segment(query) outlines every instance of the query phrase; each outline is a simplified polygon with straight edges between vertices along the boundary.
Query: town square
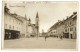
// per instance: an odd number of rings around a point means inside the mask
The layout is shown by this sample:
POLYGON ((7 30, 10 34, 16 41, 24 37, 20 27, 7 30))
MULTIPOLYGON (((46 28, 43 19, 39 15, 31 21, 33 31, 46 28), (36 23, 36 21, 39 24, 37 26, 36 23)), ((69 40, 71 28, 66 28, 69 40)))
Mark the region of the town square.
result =
POLYGON ((74 50, 78 47, 74 44, 77 44, 75 39, 63 39, 63 40, 55 38, 47 38, 45 42, 45 38, 41 37, 37 38, 39 39, 35 38, 24 38, 12 40, 5 40, 4 42, 4 46, 5 48, 3 49, 68 49, 66 50, 70 49, 74 50), (8 45, 8 46, 7 47, 7 45, 8 45))
POLYGON ((67 49, 76 50, 77 48, 77 2, 44 2, 46 1, 42 2, 25 2, 27 1, 15 2, 16 1, 12 2, 8 2, 4 1, 3 4, 3 10, 4 8, 3 12, 4 20, 3 18, 4 23, 3 26, 4 24, 3 28, 4 26, 3 31, 3 49, 67 49))

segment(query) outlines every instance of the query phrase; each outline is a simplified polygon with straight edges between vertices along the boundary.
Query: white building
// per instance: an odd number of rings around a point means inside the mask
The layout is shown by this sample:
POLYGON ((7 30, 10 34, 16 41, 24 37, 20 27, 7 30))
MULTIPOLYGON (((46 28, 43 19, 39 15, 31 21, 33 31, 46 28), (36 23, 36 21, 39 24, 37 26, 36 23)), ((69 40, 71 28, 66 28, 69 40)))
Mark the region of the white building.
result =
POLYGON ((19 17, 17 14, 14 14, 10 13, 10 12, 6 5, 5 4, 4 11, 4 20, 5 32, 5 39, 12 38, 19 38, 20 34, 22 30, 22 26, 23 22, 19 17))
POLYGON ((5 32, 5 39, 15 38, 24 37, 30 36, 28 37, 33 36, 38 36, 39 34, 39 17, 37 12, 35 23, 36 21, 35 25, 33 24, 31 24, 31 20, 30 19, 28 20, 25 14, 25 17, 23 17, 19 15, 18 15, 15 13, 12 14, 10 11, 10 9, 8 9, 8 8, 5 4, 4 11, 4 19, 5 23, 4 21, 5 30, 4 28, 5 32))
POLYGON ((23 17, 21 16, 23 22, 22 27, 22 34, 21 32, 22 36, 20 37, 26 37, 28 33, 28 21, 26 15, 24 16, 26 17, 23 17))
POLYGON ((5 33, 5 39, 13 38, 26 37, 26 36, 28 32, 27 28, 28 30, 28 21, 25 14, 25 17, 23 17, 19 15, 18 16, 15 12, 14 14, 10 13, 10 12, 6 5, 5 4, 4 11, 4 19, 5 33))

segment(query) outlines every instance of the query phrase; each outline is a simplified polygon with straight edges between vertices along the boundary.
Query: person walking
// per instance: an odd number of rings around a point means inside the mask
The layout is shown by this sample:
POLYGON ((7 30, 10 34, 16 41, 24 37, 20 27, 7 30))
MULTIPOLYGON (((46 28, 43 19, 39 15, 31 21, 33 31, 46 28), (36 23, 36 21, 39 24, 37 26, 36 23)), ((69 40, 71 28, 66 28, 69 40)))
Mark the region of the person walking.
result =
POLYGON ((47 38, 45 35, 45 40, 46 42, 46 38, 47 38))
POLYGON ((62 36, 60 38, 62 41, 62 36))

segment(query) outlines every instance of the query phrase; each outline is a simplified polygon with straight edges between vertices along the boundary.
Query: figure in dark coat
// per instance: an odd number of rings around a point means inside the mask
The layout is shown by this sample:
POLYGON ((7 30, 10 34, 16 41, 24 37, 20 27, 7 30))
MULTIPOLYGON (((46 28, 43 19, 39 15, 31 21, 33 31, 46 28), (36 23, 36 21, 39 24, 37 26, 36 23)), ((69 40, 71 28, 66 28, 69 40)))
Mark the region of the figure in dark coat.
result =
POLYGON ((47 38, 45 35, 45 40, 46 42, 46 38, 47 38))

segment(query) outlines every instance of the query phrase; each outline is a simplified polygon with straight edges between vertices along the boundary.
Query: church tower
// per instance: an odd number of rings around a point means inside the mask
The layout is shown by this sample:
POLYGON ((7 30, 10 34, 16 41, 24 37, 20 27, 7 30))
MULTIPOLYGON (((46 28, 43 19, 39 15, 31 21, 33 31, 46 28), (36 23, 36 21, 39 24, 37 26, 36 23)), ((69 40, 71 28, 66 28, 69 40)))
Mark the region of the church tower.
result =
POLYGON ((36 18, 36 27, 37 33, 36 31, 37 34, 37 38, 39 35, 39 18, 38 13, 37 11, 36 18))

